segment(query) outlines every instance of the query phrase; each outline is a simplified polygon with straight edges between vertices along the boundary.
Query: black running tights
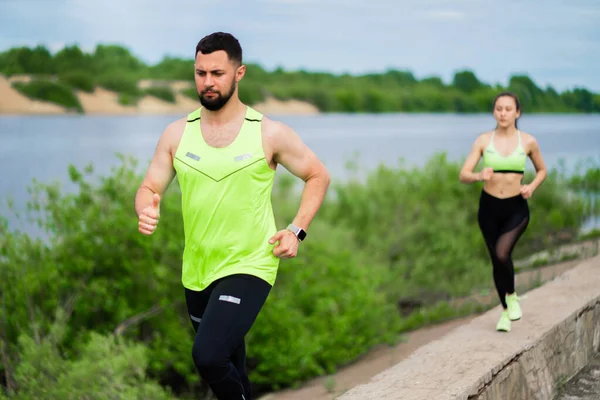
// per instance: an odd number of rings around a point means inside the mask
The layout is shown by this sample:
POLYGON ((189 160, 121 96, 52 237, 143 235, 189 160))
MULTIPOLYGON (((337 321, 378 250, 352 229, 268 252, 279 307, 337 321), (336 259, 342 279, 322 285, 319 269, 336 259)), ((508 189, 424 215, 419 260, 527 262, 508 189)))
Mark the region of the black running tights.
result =
POLYGON ((514 267, 512 259, 512 252, 516 243, 527 227, 529 222, 529 211, 527 200, 520 195, 504 199, 495 197, 482 190, 478 214, 478 222, 492 261, 494 282, 501 302, 504 308, 508 308, 504 297, 515 292, 515 280, 514 267))
POLYGON ((210 387, 214 395, 220 400, 252 400, 251 387, 246 371, 246 350, 244 337, 250 329, 269 294, 271 287, 266 281, 250 275, 233 275, 218 280, 202 291, 185 290, 188 313, 196 334, 192 350, 193 361, 201 377, 210 387))

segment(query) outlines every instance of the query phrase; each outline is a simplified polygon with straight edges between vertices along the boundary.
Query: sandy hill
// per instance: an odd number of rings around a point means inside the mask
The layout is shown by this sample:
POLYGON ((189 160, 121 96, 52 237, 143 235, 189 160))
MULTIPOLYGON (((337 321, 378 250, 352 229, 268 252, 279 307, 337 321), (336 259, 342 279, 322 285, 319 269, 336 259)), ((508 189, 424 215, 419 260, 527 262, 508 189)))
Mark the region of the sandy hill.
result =
MULTIPOLYGON (((181 94, 180 91, 191 86, 189 82, 176 82, 153 81, 144 80, 139 83, 140 88, 146 88, 153 85, 165 85, 171 87, 176 94, 176 103, 170 103, 151 96, 145 96, 134 106, 125 106, 118 103, 118 93, 98 87, 91 93, 76 91, 77 96, 86 114, 101 115, 164 114, 186 114, 199 107, 199 102, 181 94)), ((61 106, 48 102, 29 99, 11 86, 15 82, 27 82, 31 79, 27 76, 13 76, 9 78, 0 75, 0 114, 8 115, 67 114, 66 110, 61 106)), ((296 100, 282 101, 273 98, 269 98, 264 101, 252 106, 257 110, 268 115, 310 115, 320 113, 316 107, 308 103, 296 100)))

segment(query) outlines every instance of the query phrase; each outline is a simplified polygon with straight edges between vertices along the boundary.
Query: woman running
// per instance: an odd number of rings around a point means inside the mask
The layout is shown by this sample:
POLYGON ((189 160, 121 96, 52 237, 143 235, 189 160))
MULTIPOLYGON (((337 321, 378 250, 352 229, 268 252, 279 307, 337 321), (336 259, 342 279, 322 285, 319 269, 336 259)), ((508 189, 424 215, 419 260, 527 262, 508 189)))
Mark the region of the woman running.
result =
POLYGON ((519 320, 522 314, 515 288, 515 279, 512 252, 517 241, 528 226, 529 216, 528 199, 545 179, 547 174, 545 164, 537 140, 531 135, 517 129, 517 120, 520 116, 520 104, 517 96, 509 92, 502 92, 494 99, 493 114, 497 122, 496 128, 490 132, 483 133, 476 139, 460 173, 459 179, 463 183, 468 184, 478 181, 483 181, 484 185, 479 201, 478 222, 492 261, 494 282, 503 308, 496 330, 507 332, 511 330, 511 321, 519 320), (527 157, 531 159, 537 174, 531 183, 523 185, 522 183, 527 157), (472 172, 483 157, 483 170, 476 173, 472 172))

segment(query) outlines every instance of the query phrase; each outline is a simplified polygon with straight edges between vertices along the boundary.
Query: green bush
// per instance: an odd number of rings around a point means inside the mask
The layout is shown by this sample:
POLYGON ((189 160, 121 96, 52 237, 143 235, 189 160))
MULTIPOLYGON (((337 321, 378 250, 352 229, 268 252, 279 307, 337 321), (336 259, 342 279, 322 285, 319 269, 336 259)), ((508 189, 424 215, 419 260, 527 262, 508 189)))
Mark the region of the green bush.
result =
POLYGON ((136 106, 141 97, 141 95, 133 95, 126 93, 120 93, 118 97, 118 102, 120 105, 127 106, 136 106))
POLYGON ((12 48, 0 53, 0 73, 9 76, 17 74, 47 75, 51 75, 56 72, 56 66, 50 51, 43 46, 38 45, 33 48, 23 47, 18 47, 12 48))
POLYGON ((65 346, 82 341, 91 330, 103 334, 113 332, 124 320, 150 310, 158 310, 161 318, 149 318, 129 328, 125 334, 149 344, 149 369, 151 373, 171 371, 194 382, 193 366, 185 355, 190 352, 191 328, 182 304, 179 261, 182 249, 182 225, 175 212, 170 213, 170 207, 179 208, 176 186, 172 191, 172 195, 165 198, 161 206, 164 213, 173 217, 161 221, 162 229, 149 239, 137 233, 137 219, 132 211, 132 201, 141 177, 133 172, 133 164, 128 163, 115 170, 112 176, 104 178, 94 187, 86 178, 86 173, 91 174, 91 168, 85 173, 74 168, 70 169, 71 179, 79 188, 76 194, 63 194, 57 184, 33 184, 30 208, 49 238, 47 242, 33 241, 22 235, 8 235, 2 251, 7 255, 0 259, 0 268, 5 276, 0 280, 1 290, 8 294, 7 306, 9 319, 9 336, 12 341, 16 340, 17 327, 26 324, 30 310, 22 305, 31 303, 42 331, 49 325, 44 316, 51 315, 56 307, 75 294, 79 295, 65 335, 65 346))
POLYGON ((73 110, 79 112, 83 112, 83 108, 70 86, 59 83, 52 82, 48 80, 34 79, 27 83, 17 82, 13 83, 14 88, 29 98, 39 100, 51 102, 64 107, 69 110, 73 110))
POLYGON ((195 87, 191 88, 182 89, 181 92, 183 95, 188 97, 194 100, 198 100, 198 93, 195 87))
POLYGON ((272 385, 276 388, 296 384, 315 376, 333 373, 339 366, 350 362, 376 344, 393 341, 400 321, 394 305, 387 301, 386 294, 378 290, 388 278, 387 268, 373 261, 366 252, 355 251, 356 247, 351 234, 322 222, 316 222, 311 228, 311 239, 302 244, 298 258, 282 261, 278 279, 263 311, 259 316, 248 337, 250 362, 257 365, 250 376, 254 383, 264 386, 272 385))
POLYGON ((590 157, 577 163, 574 174, 569 177, 570 186, 574 189, 583 191, 600 192, 600 158, 595 158, 590 157))
POLYGON ((141 95, 142 91, 138 87, 138 79, 132 76, 121 74, 107 74, 109 73, 99 76, 97 81, 98 85, 108 90, 116 92, 121 94, 125 94, 137 97, 141 95))
POLYGON ((65 83, 64 84, 83 91, 88 93, 92 93, 95 88, 95 84, 93 78, 87 73, 83 71, 72 71, 59 75, 59 82, 65 83))
POLYGON ((158 87, 149 87, 142 92, 146 95, 149 95, 165 101, 171 103, 176 103, 175 95, 172 89, 168 87, 162 87, 156 86, 158 87))
MULTIPOLYGON (((243 79, 238 86, 238 93, 241 101, 249 105, 253 105, 260 102, 264 100, 264 96, 261 89, 260 85, 253 82, 247 82, 243 79)), ((197 92, 195 88, 193 88, 193 96, 189 96, 197 99, 197 92)))
POLYGON ((150 67, 149 71, 153 79, 168 80, 185 80, 183 81, 193 80, 194 74, 194 64, 193 60, 168 57, 166 57, 156 65, 150 67))
POLYGON ((88 338, 79 344, 76 358, 66 358, 60 347, 67 322, 63 310, 59 310, 58 317, 47 336, 41 339, 37 339, 27 334, 20 334, 18 342, 19 357, 15 365, 9 389, 5 395, 0 390, 0 400, 59 399, 100 399, 116 398, 126 400, 134 400, 144 398, 163 400, 176 399, 171 393, 147 377, 146 351, 144 344, 136 344, 111 335, 101 335, 91 332, 88 338))

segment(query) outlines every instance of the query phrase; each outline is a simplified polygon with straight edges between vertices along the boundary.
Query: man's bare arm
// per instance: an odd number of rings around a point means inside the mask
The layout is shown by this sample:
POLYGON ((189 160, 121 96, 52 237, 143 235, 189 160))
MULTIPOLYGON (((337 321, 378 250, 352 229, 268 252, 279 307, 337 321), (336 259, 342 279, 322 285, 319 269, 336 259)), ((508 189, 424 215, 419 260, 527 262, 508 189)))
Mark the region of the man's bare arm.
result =
POLYGON ((144 209, 153 205, 154 194, 157 194, 161 198, 176 175, 173 165, 172 150, 180 137, 182 128, 181 121, 176 121, 168 126, 159 139, 151 163, 143 180, 135 195, 135 208, 138 218, 144 209))
POLYGON ((302 194, 301 201, 297 214, 292 223, 301 228, 307 230, 320 207, 323 201, 330 182, 330 176, 326 168, 313 152, 289 126, 276 122, 270 121, 271 126, 269 130, 270 132, 273 145, 273 157, 274 161, 280 164, 297 177, 303 180, 305 184, 302 194))

